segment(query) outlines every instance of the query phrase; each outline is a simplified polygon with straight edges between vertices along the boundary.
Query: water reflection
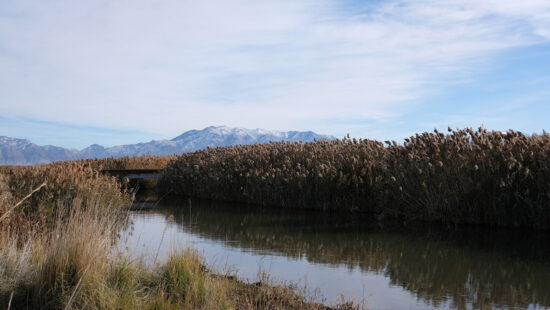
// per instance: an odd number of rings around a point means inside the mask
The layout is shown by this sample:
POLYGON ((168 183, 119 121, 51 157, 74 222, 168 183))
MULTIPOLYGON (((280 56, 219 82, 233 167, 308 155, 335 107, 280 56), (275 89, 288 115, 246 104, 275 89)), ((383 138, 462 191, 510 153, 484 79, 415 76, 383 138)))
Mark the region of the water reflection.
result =
MULTIPOLYGON (((207 240, 217 241, 231 248, 240 250, 242 255, 274 255, 309 262, 303 268, 339 268, 342 278, 329 281, 346 281, 346 277, 358 276, 376 278, 385 278, 389 283, 389 288, 395 286, 410 293, 411 300, 397 304, 420 308, 435 308, 482 309, 494 307, 517 307, 526 308, 530 306, 550 307, 550 250, 548 233, 503 230, 491 231, 480 229, 441 229, 437 227, 415 227, 376 222, 355 216, 338 216, 331 214, 292 210, 250 208, 240 205, 196 200, 190 201, 173 201, 165 200, 155 209, 136 213, 142 220, 151 215, 167 217, 173 214, 178 230, 207 240)), ((403 295, 396 296, 399 291, 387 289, 383 298, 410 298, 403 295)), ((165 228, 161 226, 143 226, 158 233, 165 228)), ((363 289, 369 299, 370 291, 380 291, 367 285, 363 289)))

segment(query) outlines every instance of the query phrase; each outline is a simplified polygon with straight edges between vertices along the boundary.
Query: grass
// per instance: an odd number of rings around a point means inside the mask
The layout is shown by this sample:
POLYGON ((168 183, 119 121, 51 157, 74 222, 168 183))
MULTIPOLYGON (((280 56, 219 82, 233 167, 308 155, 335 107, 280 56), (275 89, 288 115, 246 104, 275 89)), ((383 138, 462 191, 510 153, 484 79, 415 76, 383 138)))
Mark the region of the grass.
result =
MULTIPOLYGON (((261 284, 256 285, 243 283, 233 278, 213 274, 205 268, 201 257, 192 249, 173 253, 165 263, 151 266, 141 261, 133 260, 115 248, 120 228, 128 224, 127 209, 134 194, 115 179, 102 175, 87 162, 65 162, 40 167, 4 167, 0 169, 0 216, 2 220, 0 228, 0 307, 11 309, 330 309, 322 305, 314 303, 291 287, 261 284), (43 183, 47 184, 26 199, 21 200, 43 183)), ((357 309, 353 304, 341 304, 335 309, 357 309)))
POLYGON ((538 229, 550 229, 550 135, 545 132, 528 136, 516 131, 501 132, 469 129, 451 130, 446 134, 440 132, 424 133, 405 139, 404 143, 349 139, 303 143, 282 142, 208 149, 182 155, 167 165, 159 182, 159 188, 164 192, 193 197, 284 207, 374 213, 381 217, 399 217, 409 220, 437 221, 452 225, 465 224, 480 224, 494 226, 528 227, 538 229))

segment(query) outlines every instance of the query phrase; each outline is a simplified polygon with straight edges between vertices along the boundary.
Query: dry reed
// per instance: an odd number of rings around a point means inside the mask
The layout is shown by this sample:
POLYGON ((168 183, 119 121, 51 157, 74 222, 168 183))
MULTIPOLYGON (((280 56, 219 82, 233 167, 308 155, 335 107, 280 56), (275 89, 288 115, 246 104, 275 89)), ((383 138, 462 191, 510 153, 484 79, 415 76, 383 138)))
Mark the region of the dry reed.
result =
POLYGON ((438 221, 451 224, 467 223, 506 226, 522 226, 540 228, 550 228, 550 135, 546 133, 528 136, 516 131, 501 132, 469 129, 449 131, 448 135, 439 132, 418 134, 405 140, 402 145, 390 140, 383 143, 378 141, 349 139, 303 143, 282 142, 208 149, 182 155, 167 165, 159 184, 161 191, 182 195, 212 199, 285 207, 326 209, 375 213, 381 216, 394 216, 409 219, 438 221))
POLYGON ((96 170, 104 170, 149 169, 162 169, 172 160, 176 158, 176 156, 168 155, 170 156, 157 156, 143 155, 141 156, 125 156, 117 158, 89 159, 77 161, 83 164, 88 165, 96 170))

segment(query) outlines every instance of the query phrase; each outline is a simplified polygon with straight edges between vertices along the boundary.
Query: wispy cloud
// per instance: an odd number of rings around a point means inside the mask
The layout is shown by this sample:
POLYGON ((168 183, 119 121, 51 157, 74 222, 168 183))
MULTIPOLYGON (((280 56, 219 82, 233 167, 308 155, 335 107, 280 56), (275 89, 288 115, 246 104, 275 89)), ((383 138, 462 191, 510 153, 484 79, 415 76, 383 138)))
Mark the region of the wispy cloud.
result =
POLYGON ((497 65, 492 57, 512 48, 541 44, 550 40, 550 2, 543 0, 518 1, 508 0, 453 0, 445 1, 427 0, 359 2, 346 6, 340 1, 317 0, 313 1, 175 1, 35 1, 7 0, 0 5, 0 114, 123 129, 137 129, 171 135, 186 129, 218 124, 284 129, 302 129, 316 123, 315 130, 340 135, 342 126, 321 125, 323 119, 361 119, 388 122, 402 117, 422 103, 422 98, 451 85, 469 82, 476 73, 497 65))

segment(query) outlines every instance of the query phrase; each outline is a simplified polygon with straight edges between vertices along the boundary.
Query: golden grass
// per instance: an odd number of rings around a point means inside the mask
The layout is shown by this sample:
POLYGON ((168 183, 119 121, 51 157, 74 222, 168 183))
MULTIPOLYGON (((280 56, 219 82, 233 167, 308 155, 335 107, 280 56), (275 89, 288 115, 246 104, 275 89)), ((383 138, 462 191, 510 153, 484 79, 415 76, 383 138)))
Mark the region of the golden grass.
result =
POLYGON ((439 221, 450 224, 470 223, 477 224, 542 228, 550 228, 550 134, 528 136, 516 131, 501 132, 469 129, 443 132, 417 134, 400 145, 393 141, 380 142, 369 140, 346 139, 308 143, 290 143, 282 142, 260 145, 249 145, 209 149, 181 155, 167 166, 159 182, 159 188, 165 192, 203 198, 296 208, 310 208, 370 212, 383 216, 395 216, 407 219, 439 221))

